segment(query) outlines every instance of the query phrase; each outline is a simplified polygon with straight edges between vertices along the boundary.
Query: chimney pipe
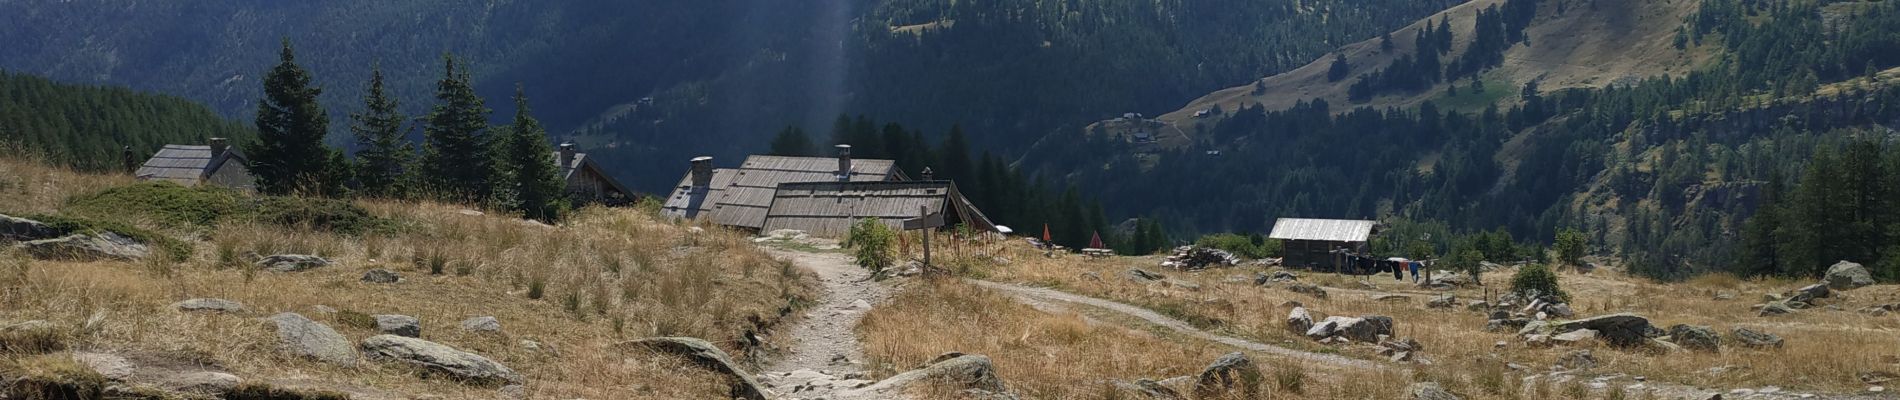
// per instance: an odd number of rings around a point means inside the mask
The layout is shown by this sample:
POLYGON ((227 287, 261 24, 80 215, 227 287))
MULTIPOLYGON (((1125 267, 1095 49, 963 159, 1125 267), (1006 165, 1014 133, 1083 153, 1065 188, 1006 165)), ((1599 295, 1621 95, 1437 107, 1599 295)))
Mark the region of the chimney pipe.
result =
POLYGON ((691 178, 691 184, 693 188, 708 188, 713 178, 712 156, 701 156, 692 159, 690 172, 691 178))
POLYGON ((839 165, 837 175, 838 182, 849 182, 852 169, 851 146, 847 144, 840 144, 835 146, 838 151, 838 161, 839 165))
POLYGON ((564 172, 568 169, 573 168, 573 162, 577 152, 575 144, 570 141, 559 144, 559 164, 560 170, 564 172))
POLYGON ((209 138, 209 145, 211 152, 211 154, 214 159, 222 156, 228 150, 228 142, 226 138, 217 137, 209 138))
POLYGON ((923 181, 933 181, 934 175, 933 169, 929 167, 925 167, 921 172, 921 176, 923 181))

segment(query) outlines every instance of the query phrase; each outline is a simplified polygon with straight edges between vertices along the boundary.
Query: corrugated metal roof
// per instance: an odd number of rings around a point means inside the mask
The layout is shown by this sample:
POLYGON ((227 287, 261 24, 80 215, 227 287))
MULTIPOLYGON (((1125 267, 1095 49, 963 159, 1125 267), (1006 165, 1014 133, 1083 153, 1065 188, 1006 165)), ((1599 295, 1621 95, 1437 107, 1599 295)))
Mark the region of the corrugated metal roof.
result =
POLYGON ((1364 220, 1345 220, 1281 218, 1276 223, 1269 237, 1274 239, 1351 242, 1365 242, 1369 237, 1375 222, 1364 220))
POLYGON ((187 186, 198 185, 205 177, 215 173, 215 169, 231 158, 242 158, 232 150, 228 150, 229 157, 215 161, 210 146, 202 145, 165 145, 150 159, 145 162, 135 173, 138 178, 144 180, 168 180, 187 186))

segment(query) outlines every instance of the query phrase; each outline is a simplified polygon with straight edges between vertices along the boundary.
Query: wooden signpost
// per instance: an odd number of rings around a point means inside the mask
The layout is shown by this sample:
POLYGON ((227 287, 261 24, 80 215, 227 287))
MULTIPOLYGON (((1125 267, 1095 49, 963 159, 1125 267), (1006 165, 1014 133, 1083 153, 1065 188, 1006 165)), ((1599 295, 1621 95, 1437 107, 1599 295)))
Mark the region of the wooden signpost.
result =
POLYGON ((927 207, 920 206, 920 217, 911 219, 902 220, 902 227, 904 231, 923 230, 923 250, 924 258, 923 262, 926 267, 931 265, 930 230, 939 228, 945 225, 944 217, 942 213, 929 213, 927 207))

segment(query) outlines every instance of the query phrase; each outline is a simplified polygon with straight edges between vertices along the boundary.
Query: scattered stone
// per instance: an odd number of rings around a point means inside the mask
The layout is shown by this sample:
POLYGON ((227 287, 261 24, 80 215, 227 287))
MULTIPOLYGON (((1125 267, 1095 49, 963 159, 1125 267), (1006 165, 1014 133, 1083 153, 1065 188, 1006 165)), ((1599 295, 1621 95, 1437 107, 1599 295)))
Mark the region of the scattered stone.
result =
POLYGON ((1348 320, 1340 323, 1338 327, 1340 335, 1357 342, 1376 343, 1380 341, 1382 336, 1392 336, 1394 324, 1392 318, 1385 316, 1372 315, 1348 320))
POLYGON ((1267 277, 1270 282, 1292 282, 1298 280, 1298 275, 1287 271, 1277 271, 1267 277))
POLYGON ((980 391, 983 398, 1013 398, 1001 378, 995 375, 993 364, 988 357, 980 355, 963 355, 954 358, 934 363, 926 367, 905 372, 862 388, 838 392, 835 398, 892 398, 904 393, 913 385, 926 384, 947 385, 951 388, 964 388, 963 392, 967 395, 972 394, 970 390, 980 391))
POLYGON ((1569 346, 1574 346, 1583 345, 1597 338, 1599 332, 1588 329, 1580 329, 1573 331, 1560 334, 1549 337, 1553 344, 1559 344, 1569 346))
POLYGON ((1618 313, 1565 322, 1554 325, 1556 332, 1568 332, 1583 329, 1596 330, 1599 338, 1612 345, 1626 347, 1640 344, 1647 336, 1649 330, 1654 329, 1646 318, 1630 313, 1618 313))
POLYGON ((1446 309, 1455 307, 1458 300, 1456 296, 1448 295, 1433 298, 1426 303, 1427 308, 1442 309, 1446 309))
POLYGON ((1760 305, 1758 316, 1768 316, 1783 315, 1793 313, 1794 309, 1786 304, 1787 303, 1778 301, 1776 302, 1771 302, 1760 305))
POLYGON ((1710 352, 1719 352, 1720 337, 1714 329, 1706 326, 1695 326, 1683 324, 1678 324, 1667 329, 1672 342, 1691 350, 1710 352))
POLYGON ((1340 316, 1330 316, 1324 320, 1314 324, 1305 331, 1304 335, 1313 339, 1328 339, 1336 335, 1338 329, 1341 323, 1345 321, 1351 320, 1351 318, 1340 316))
POLYGON ((1598 363, 1591 350, 1584 349, 1573 351, 1562 356, 1558 360, 1558 365, 1568 369, 1583 370, 1591 369, 1596 367, 1598 363))
POLYGON ((256 263, 259 267, 272 272, 295 272, 328 266, 332 263, 324 258, 312 255, 290 254, 280 254, 266 257, 256 263))
POLYGON ((1218 249, 1191 245, 1177 247, 1171 256, 1161 263, 1162 266, 1185 271, 1193 271, 1216 267, 1232 267, 1241 264, 1241 259, 1230 252, 1218 249))
POLYGON ((1391 362, 1405 362, 1413 360, 1415 353, 1423 350, 1423 346, 1415 340, 1407 338, 1400 340, 1388 340, 1380 342, 1377 354, 1388 357, 1391 362))
POLYGON ((497 396, 502 399, 511 400, 525 400, 529 398, 528 392, 524 386, 517 384, 505 385, 497 391, 497 396))
POLYGON ((343 366, 354 366, 357 360, 357 353, 347 338, 325 325, 309 319, 299 314, 286 312, 272 316, 267 319, 275 324, 279 340, 279 347, 289 353, 343 366))
POLYGON ((467 319, 461 322, 461 326, 464 330, 478 332, 498 332, 503 328, 496 317, 490 316, 481 316, 467 319))
POLYGON ((194 312, 212 312, 235 313, 242 312, 246 309, 242 304, 237 302, 223 299, 209 298, 197 298, 181 301, 173 304, 173 307, 181 311, 194 312))
POLYGON ((371 283, 391 284, 400 282, 402 279, 399 274, 388 270, 387 269, 372 269, 364 273, 360 280, 371 283))
POLYGON ((1132 279, 1138 281, 1157 281, 1166 278, 1163 275, 1138 268, 1130 268, 1126 273, 1127 276, 1132 279))
POLYGON ((415 338, 419 338, 421 329, 420 324, 418 319, 414 317, 405 315, 372 315, 379 333, 415 338))
POLYGON ((1293 332, 1305 332, 1313 328, 1314 322, 1312 317, 1306 308, 1296 306, 1290 312, 1286 320, 1286 328, 1293 332))
POLYGON ((129 261, 141 259, 150 256, 151 250, 147 245, 129 237, 113 232, 102 232, 94 234, 77 234, 51 239, 34 240, 21 243, 16 246, 35 259, 74 261, 95 261, 108 260, 129 261))
POLYGON ((52 227, 39 221, 0 214, 0 241, 10 241, 21 242, 57 238, 63 236, 67 233, 52 227))
POLYGON ((1481 312, 1492 308, 1489 302, 1482 300, 1474 300, 1466 304, 1466 309, 1469 311, 1476 311, 1481 312))
POLYGON ((1745 347, 1754 348, 1781 348, 1783 344, 1783 339, 1776 335, 1770 333, 1762 332, 1743 327, 1737 327, 1733 329, 1731 337, 1737 342, 1745 347))
POLYGON ((1843 260, 1831 266, 1826 270, 1823 280, 1829 289, 1838 290, 1845 290, 1854 289, 1871 285, 1875 282, 1869 271, 1860 264, 1843 260))
POLYGON ((1161 400, 1179 400, 1184 398, 1176 391, 1168 387, 1149 379, 1139 379, 1132 382, 1126 382, 1116 381, 1112 384, 1120 391, 1137 395, 1141 398, 1161 400))
POLYGON ((1232 352, 1218 358, 1199 373, 1195 382, 1194 391, 1197 398, 1213 398, 1227 394, 1237 388, 1242 388, 1247 398, 1254 398, 1259 383, 1263 380, 1259 370, 1250 359, 1240 352, 1232 352))
POLYGON ((395 361, 422 368, 432 373, 440 373, 456 379, 479 384, 492 384, 523 383, 522 377, 511 369, 485 357, 426 340, 385 334, 370 337, 361 342, 360 347, 364 353, 374 359, 395 361))
POLYGON ((1892 381, 1900 376, 1893 373, 1882 371, 1864 371, 1857 374, 1857 378, 1862 382, 1866 384, 1880 384, 1892 381))
POLYGON ((1545 307, 1544 311, 1550 315, 1559 318, 1570 318, 1574 316, 1573 310, 1565 303, 1555 303, 1545 307))
POLYGON ((1281 303, 1280 302, 1279 307, 1284 308, 1295 308, 1304 307, 1303 303, 1298 301, 1285 301, 1281 303))
POLYGON ((1295 284, 1287 286, 1287 290, 1297 293, 1306 294, 1318 298, 1323 299, 1327 298, 1327 292, 1318 286, 1309 284, 1295 284))
MULTIPOLYGON (((1800 303, 1811 304, 1816 302, 1814 300, 1831 297, 1831 292, 1827 284, 1821 283, 1817 283, 1800 288, 1785 294, 1786 302, 1791 303, 1800 303)), ((1794 307, 1797 308, 1807 308, 1805 307, 1794 307)))
POLYGON ((1462 399, 1446 390, 1437 383, 1427 382, 1419 382, 1411 385, 1407 390, 1410 396, 1409 400, 1462 400, 1462 399))

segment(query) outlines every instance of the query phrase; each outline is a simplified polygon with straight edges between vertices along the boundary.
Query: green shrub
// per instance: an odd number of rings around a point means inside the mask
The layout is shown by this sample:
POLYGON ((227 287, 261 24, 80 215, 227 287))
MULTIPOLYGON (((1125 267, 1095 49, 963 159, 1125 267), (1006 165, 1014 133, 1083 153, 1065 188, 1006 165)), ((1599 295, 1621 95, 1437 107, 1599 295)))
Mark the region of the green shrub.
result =
POLYGON ((860 266, 869 270, 875 275, 894 264, 895 258, 892 246, 895 239, 895 233, 886 225, 874 218, 866 218, 853 225, 848 234, 846 242, 854 249, 855 262, 860 266))
POLYGON ((1560 288, 1557 275, 1547 266, 1540 264, 1529 264, 1518 269, 1511 282, 1511 292, 1522 294, 1528 294, 1533 291, 1543 295, 1550 295, 1555 296, 1567 302, 1571 297, 1560 288))
POLYGON ((129 218, 147 219, 168 228, 209 227, 231 215, 239 213, 243 206, 240 194, 232 190, 208 186, 193 188, 166 181, 149 181, 131 185, 115 187, 92 193, 77 195, 69 198, 62 212, 83 217, 122 220, 129 218))
POLYGON ((1228 251, 1243 257, 1255 259, 1278 257, 1282 252, 1282 243, 1277 240, 1263 238, 1256 235, 1243 235, 1231 233, 1222 233, 1203 236, 1196 241, 1196 245, 1228 251))
POLYGON ((259 199, 253 207, 255 217, 258 221, 283 226, 307 227, 312 229, 349 234, 359 234, 384 231, 392 228, 388 222, 372 215, 366 210, 348 201, 320 198, 273 196, 259 199))

